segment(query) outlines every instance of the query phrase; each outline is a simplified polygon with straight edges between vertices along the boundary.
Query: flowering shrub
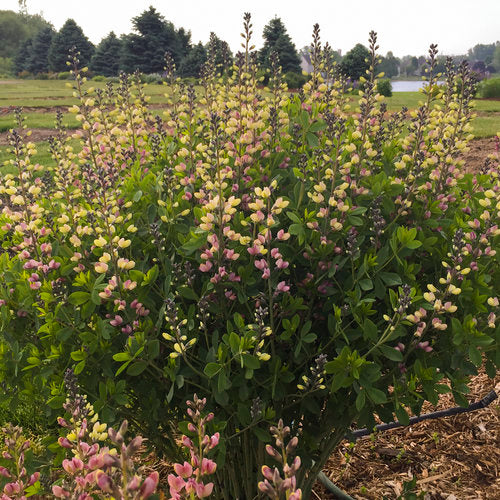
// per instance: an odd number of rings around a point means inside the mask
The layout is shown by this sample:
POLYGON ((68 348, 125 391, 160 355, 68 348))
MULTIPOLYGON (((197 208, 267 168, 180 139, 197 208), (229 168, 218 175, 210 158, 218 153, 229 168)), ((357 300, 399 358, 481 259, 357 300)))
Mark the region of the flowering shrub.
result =
POLYGON ((259 91, 249 15, 245 16, 243 47, 231 77, 219 77, 212 52, 204 69, 201 89, 186 87, 176 78, 171 58, 167 58, 165 117, 151 115, 139 76, 122 75, 116 87, 109 83, 104 91, 86 88, 84 73, 73 54, 74 89, 81 103, 71 109, 81 123, 81 152, 72 150, 59 123, 50 144, 57 166, 52 169, 32 162, 35 149, 20 124, 11 134, 13 157, 0 185, 0 331, 0 374, 14 401, 18 390, 46 401, 54 416, 66 399, 62 373, 71 365, 81 387, 106 423, 126 419, 162 453, 174 460, 183 460, 175 429, 183 417, 186 400, 196 392, 216 416, 206 424, 209 434, 220 433, 214 491, 221 499, 252 498, 258 493, 256 478, 266 461, 265 444, 270 441, 269 424, 280 419, 300 440, 297 449, 302 465, 295 473, 297 487, 307 499, 318 472, 353 422, 372 427, 375 419, 408 421, 408 412, 418 412, 425 399, 435 404, 440 393, 451 391, 459 404, 466 404, 467 380, 484 361, 491 376, 497 368, 499 269, 497 260, 499 203, 498 156, 492 156, 480 172, 468 172, 461 157, 470 139, 474 84, 467 64, 449 68, 445 87, 435 85, 436 47, 429 52, 429 80, 418 109, 389 114, 376 88, 376 35, 370 34, 370 68, 353 108, 347 83, 322 48, 317 25, 311 49, 314 74, 297 95, 288 94, 275 57, 268 91, 259 91))

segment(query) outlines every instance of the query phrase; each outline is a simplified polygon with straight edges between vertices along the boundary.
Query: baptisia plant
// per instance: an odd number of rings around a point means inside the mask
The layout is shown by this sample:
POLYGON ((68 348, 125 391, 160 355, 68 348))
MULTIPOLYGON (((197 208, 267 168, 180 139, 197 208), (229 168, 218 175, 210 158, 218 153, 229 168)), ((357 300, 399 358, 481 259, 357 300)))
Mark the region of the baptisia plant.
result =
MULTIPOLYGON (((1 180, 0 254, 0 374, 14 404, 21 389, 57 412, 66 397, 62 373, 71 365, 82 389, 105 423, 126 419, 160 453, 183 464, 185 459, 175 430, 184 417, 185 401, 197 394, 214 418, 204 423, 208 435, 220 433, 213 484, 214 498, 245 499, 257 496, 262 466, 273 466, 265 447, 272 439, 269 426, 281 421, 299 441, 293 454, 300 457, 300 467, 292 464, 295 489, 308 499, 318 471, 352 425, 373 427, 375 418, 408 422, 409 413, 418 413, 425 399, 436 404, 439 394, 451 391, 458 404, 467 405, 467 380, 483 362, 490 377, 497 367, 499 268, 497 260, 500 195, 496 154, 480 170, 471 172, 461 159, 471 137, 475 83, 466 62, 455 68, 449 62, 444 86, 437 86, 435 45, 430 49, 428 81, 417 109, 390 112, 376 89, 377 35, 370 33, 370 66, 357 99, 352 97, 347 82, 331 60, 315 25, 311 53, 314 71, 300 93, 288 94, 277 59, 273 56, 269 89, 260 89, 249 14, 244 16, 243 51, 236 56, 232 72, 220 74, 212 54, 204 69, 200 87, 187 86, 176 77, 172 61, 167 62, 164 116, 156 116, 147 106, 147 93, 138 76, 121 75, 120 84, 94 90, 85 86, 85 71, 78 69, 77 53, 73 55, 74 90, 81 103, 71 109, 81 123, 80 148, 72 148, 59 126, 51 142, 56 167, 39 165, 21 124, 11 134, 13 157, 1 180)), ((286 479, 284 470, 264 470, 266 493, 286 479)), ((176 474, 187 481, 197 466, 188 461, 176 474)))

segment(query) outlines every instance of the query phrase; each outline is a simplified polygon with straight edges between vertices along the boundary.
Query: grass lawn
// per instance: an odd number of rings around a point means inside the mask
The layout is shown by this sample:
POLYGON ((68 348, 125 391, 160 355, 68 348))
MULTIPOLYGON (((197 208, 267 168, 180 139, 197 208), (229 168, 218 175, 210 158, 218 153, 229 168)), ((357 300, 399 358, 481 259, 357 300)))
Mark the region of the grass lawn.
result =
MULTIPOLYGON (((66 80, 8 80, 4 81, 0 81, 0 107, 18 106, 33 107, 64 106, 69 106, 79 103, 77 99, 73 97, 73 89, 65 85, 68 83, 72 84, 72 81, 66 80)), ((151 102, 164 102, 164 96, 166 89, 165 85, 147 84, 144 89, 145 94, 151 96, 151 102)), ((98 82, 90 81, 86 83, 86 88, 92 87, 97 88, 105 88, 105 82, 98 82)))
MULTIPOLYGON (((31 108, 40 108, 40 112, 31 109, 26 112, 26 125, 30 128, 53 128, 55 119, 55 110, 49 108, 56 106, 66 107, 78 103, 77 99, 72 96, 74 90, 66 85, 72 81, 62 80, 7 80, 0 83, 0 108, 19 106, 31 108)), ((490 100, 476 99, 475 106, 478 116, 473 123, 476 137, 491 137, 500 131, 500 100, 490 100)), ((404 106, 414 110, 425 97, 419 92, 399 92, 386 99, 388 110, 392 112, 400 110, 404 106)), ((166 85, 148 84, 144 86, 145 94, 151 97, 150 103, 154 109, 155 104, 165 103, 166 85)), ((0 133, 8 130, 14 126, 14 113, 5 111, 0 117, 0 133)), ((70 129, 78 128, 79 124, 72 114, 64 113, 64 124, 70 129)), ((106 83, 89 81, 86 85, 87 87, 104 88, 106 83)))

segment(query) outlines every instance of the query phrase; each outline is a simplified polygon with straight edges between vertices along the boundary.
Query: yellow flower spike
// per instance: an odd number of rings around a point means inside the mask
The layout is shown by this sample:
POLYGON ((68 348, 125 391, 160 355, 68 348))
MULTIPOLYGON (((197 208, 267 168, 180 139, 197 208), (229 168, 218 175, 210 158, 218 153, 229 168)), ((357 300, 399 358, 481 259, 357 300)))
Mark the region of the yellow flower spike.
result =
POLYGON ((436 293, 438 291, 436 287, 434 285, 430 284, 428 284, 427 287, 430 292, 436 293))
POLYGON ((111 259, 111 255, 109 253, 105 252, 99 259, 100 262, 104 263, 108 263, 111 259))
POLYGON ((428 302, 431 303, 435 301, 435 297, 434 293, 430 292, 425 292, 423 295, 424 299, 428 302))

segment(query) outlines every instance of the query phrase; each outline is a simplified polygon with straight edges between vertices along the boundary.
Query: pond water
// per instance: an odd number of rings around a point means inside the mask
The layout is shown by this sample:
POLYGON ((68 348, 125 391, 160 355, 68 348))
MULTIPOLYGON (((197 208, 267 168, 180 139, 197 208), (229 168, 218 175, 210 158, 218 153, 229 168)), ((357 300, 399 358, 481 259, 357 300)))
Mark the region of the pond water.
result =
MULTIPOLYGON (((391 81, 392 87, 392 92, 415 92, 424 87, 428 83, 419 79, 415 81, 391 81)), ((438 83, 440 84, 445 82, 439 81, 438 83)))

